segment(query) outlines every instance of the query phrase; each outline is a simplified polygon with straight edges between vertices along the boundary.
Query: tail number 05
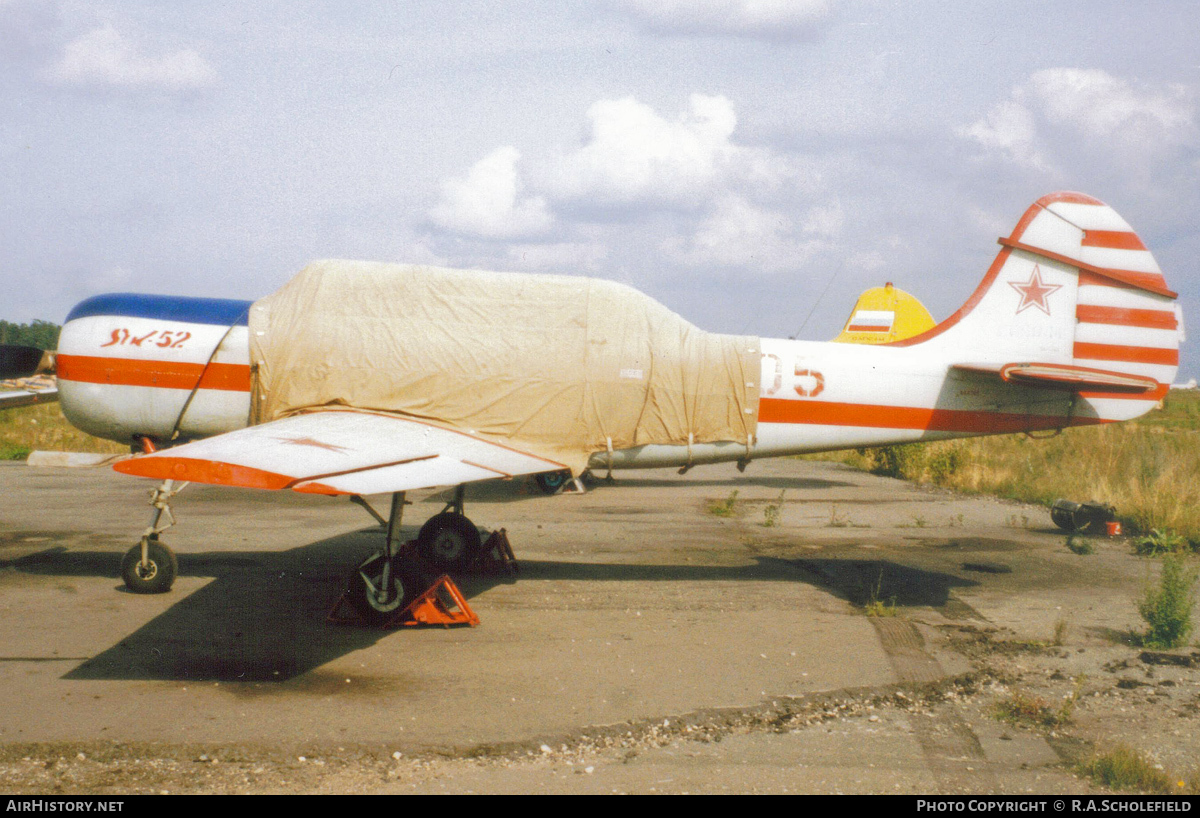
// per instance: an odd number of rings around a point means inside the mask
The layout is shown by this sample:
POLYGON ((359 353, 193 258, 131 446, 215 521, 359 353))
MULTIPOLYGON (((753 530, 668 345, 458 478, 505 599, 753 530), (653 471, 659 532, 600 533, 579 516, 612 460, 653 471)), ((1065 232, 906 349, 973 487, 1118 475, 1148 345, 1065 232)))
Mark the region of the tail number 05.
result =
MULTIPOLYGON (((825 384, 825 380, 823 374, 817 370, 811 369, 797 362, 794 367, 794 389, 799 396, 806 397, 815 397, 823 391, 825 384)), ((764 396, 774 396, 783 386, 783 363, 779 356, 771 353, 763 354, 764 365, 762 381, 764 396)))

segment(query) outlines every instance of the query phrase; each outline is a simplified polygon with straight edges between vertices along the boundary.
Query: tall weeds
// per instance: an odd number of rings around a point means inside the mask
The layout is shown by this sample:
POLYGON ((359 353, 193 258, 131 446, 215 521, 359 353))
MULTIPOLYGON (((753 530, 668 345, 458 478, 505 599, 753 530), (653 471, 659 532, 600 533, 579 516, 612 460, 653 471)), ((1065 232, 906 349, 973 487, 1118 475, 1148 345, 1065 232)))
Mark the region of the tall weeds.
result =
POLYGON ((1172 393, 1165 408, 1131 423, 1069 429, 1054 438, 1038 439, 1012 435, 913 444, 824 455, 876 473, 963 490, 997 494, 1015 499, 1048 505, 1059 497, 1114 505, 1122 521, 1136 531, 1171 530, 1200 545, 1200 406, 1200 394, 1172 393))

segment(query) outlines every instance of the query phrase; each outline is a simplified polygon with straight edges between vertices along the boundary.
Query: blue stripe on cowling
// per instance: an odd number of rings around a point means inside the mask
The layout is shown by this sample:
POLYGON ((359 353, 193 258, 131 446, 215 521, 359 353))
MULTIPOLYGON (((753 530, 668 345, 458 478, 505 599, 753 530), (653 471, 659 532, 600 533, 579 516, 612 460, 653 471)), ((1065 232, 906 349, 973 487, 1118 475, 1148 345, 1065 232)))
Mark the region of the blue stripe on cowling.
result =
POLYGON ((247 326, 249 308, 253 302, 237 300, 121 293, 94 296, 83 301, 73 308, 65 321, 92 316, 119 316, 147 318, 225 326, 236 325, 247 326))

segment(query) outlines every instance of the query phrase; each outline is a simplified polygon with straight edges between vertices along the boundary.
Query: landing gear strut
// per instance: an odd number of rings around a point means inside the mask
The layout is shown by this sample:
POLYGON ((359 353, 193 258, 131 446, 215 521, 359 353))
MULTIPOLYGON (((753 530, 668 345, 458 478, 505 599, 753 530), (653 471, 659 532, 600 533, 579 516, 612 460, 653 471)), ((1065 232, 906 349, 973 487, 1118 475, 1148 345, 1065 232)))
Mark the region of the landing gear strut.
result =
POLYGON ((384 549, 374 554, 361 564, 349 580, 346 598, 358 614, 370 624, 382 624, 410 602, 424 587, 414 569, 402 569, 402 562, 396 558, 400 546, 399 535, 405 502, 405 492, 397 492, 392 495, 391 510, 386 524, 387 530, 384 549))
MULTIPOLYGON (((371 512, 386 528, 385 548, 365 560, 350 577, 347 588, 346 599, 362 619, 373 625, 385 624, 429 587, 430 582, 400 539, 401 522, 406 501, 404 491, 392 494, 390 514, 386 520, 371 509, 362 498, 350 498, 371 512)), ((463 514, 464 486, 458 486, 452 501, 439 513, 423 524, 415 543, 417 557, 437 573, 466 570, 478 560, 481 549, 481 538, 475 525, 463 514)))
POLYGON ((185 482, 175 488, 173 480, 168 479, 151 492, 151 504, 156 510, 151 524, 143 535, 139 544, 130 549, 122 559, 121 574, 126 586, 131 592, 146 594, 164 593, 170 590, 178 573, 178 561, 173 551, 159 539, 160 534, 176 523, 170 508, 170 500, 189 484, 185 482))

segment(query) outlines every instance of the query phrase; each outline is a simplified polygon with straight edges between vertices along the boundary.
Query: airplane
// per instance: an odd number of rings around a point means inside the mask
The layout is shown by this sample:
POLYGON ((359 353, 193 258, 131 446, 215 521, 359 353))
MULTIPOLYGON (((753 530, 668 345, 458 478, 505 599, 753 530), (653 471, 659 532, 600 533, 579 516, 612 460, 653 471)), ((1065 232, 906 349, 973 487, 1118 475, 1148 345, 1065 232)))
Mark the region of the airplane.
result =
POLYGON ((1046 431, 1133 419, 1159 405, 1175 375, 1183 327, 1181 311, 1154 258, 1125 220, 1106 204, 1083 194, 1064 192, 1042 197, 1025 211, 966 304, 937 325, 914 298, 889 286, 863 295, 836 341, 816 342, 705 333, 633 288, 600 279, 485 272, 363 262, 315 261, 278 292, 258 301, 111 293, 89 298, 70 311, 54 359, 63 412, 70 422, 91 435, 132 444, 135 455, 112 466, 119 472, 163 481, 155 495, 155 520, 123 559, 122 576, 132 592, 167 592, 178 570, 175 555, 159 537, 174 522, 169 501, 188 482, 351 497, 387 528, 384 546, 351 573, 347 598, 366 621, 383 622, 424 588, 397 556, 406 491, 454 485, 454 501, 420 528, 417 553, 437 566, 452 571, 471 564, 481 548, 479 531, 463 510, 466 484, 530 474, 549 493, 586 471, 735 462, 741 470, 756 458, 989 434, 1046 431), (362 495, 391 493, 388 518, 371 510, 362 495))

